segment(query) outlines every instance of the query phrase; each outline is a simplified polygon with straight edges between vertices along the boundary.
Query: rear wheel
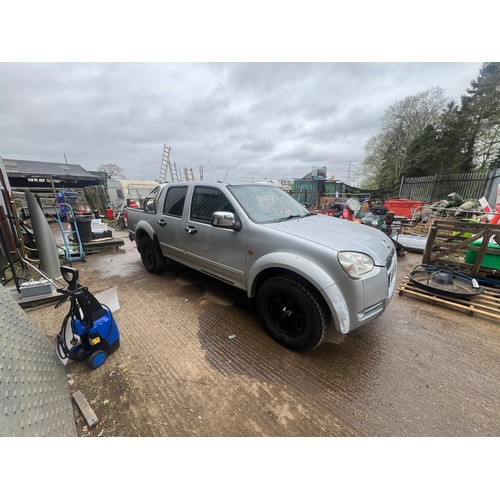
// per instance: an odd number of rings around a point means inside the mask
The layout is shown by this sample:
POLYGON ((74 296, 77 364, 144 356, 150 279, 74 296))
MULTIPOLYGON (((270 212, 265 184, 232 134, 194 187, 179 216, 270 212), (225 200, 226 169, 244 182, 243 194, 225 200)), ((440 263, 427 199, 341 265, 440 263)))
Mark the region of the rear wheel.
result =
POLYGON ((288 348, 298 351, 308 350, 318 346, 322 342, 326 327, 326 320, 323 308, 319 301, 306 286, 291 278, 284 276, 276 276, 268 280, 259 288, 256 301, 257 313, 271 336, 277 341, 288 348))
POLYGON ((162 272, 165 268, 166 264, 166 260, 163 256, 158 248, 148 236, 145 236, 140 239, 139 244, 139 250, 143 264, 147 271, 151 273, 156 274, 162 272))
POLYGON ((102 365, 106 360, 107 356, 106 352, 102 350, 99 350, 92 353, 87 360, 87 364, 91 369, 95 369, 102 365))

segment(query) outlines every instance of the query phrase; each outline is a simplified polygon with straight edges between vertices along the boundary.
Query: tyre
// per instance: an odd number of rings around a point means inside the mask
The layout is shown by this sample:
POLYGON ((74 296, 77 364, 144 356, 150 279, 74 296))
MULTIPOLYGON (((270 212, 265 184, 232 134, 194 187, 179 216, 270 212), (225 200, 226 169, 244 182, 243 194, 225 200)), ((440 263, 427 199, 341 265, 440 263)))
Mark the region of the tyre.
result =
POLYGON ((326 318, 323 308, 318 300, 307 287, 292 278, 284 276, 276 276, 265 281, 258 290, 256 301, 257 314, 273 339, 286 347, 298 351, 303 351, 313 349, 321 343, 326 329, 326 318))
POLYGON ((107 356, 106 352, 102 350, 99 350, 92 353, 87 360, 87 364, 91 369, 95 369, 102 365, 106 360, 107 356))
POLYGON ((139 244, 139 249, 142 261, 144 266, 148 272, 155 274, 162 272, 165 268, 166 264, 166 260, 161 253, 155 244, 151 240, 148 236, 145 236, 140 239, 139 244))

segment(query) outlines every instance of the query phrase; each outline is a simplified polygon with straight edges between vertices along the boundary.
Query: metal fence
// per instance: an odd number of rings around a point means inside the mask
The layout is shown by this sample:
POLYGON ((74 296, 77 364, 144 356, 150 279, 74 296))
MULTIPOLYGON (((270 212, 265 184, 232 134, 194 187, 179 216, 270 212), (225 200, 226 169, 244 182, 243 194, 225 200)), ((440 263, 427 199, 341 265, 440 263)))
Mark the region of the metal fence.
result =
POLYGON ((445 199, 448 194, 455 192, 459 194, 464 200, 471 199, 477 199, 484 197, 489 201, 490 205, 495 202, 497 192, 500 179, 500 169, 493 169, 482 172, 472 172, 452 174, 447 174, 422 177, 407 178, 403 178, 400 186, 399 197, 422 201, 430 203, 445 199))

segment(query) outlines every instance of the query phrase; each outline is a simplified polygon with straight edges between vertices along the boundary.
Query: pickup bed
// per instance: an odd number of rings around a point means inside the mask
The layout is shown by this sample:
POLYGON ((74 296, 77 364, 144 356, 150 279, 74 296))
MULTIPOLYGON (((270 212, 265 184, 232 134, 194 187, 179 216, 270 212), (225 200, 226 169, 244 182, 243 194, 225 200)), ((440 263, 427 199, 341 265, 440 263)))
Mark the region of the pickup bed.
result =
POLYGON ((371 321, 383 312, 394 294, 397 258, 393 243, 384 233, 371 227, 324 215, 314 214, 278 187, 263 183, 171 182, 159 185, 145 198, 143 208, 128 209, 128 228, 130 240, 135 241, 146 271, 153 273, 163 272, 167 258, 207 274, 245 291, 265 328, 274 339, 290 349, 304 352, 321 344, 329 324, 345 334, 371 321))

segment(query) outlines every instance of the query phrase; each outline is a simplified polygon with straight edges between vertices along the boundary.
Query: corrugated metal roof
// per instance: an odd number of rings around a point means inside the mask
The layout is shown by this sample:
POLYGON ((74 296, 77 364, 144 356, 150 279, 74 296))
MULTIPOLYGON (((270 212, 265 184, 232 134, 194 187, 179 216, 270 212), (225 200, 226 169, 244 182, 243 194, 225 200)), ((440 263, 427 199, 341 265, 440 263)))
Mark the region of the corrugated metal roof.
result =
POLYGON ((26 177, 30 175, 37 176, 56 177, 98 178, 86 170, 81 165, 75 164, 67 164, 48 162, 44 162, 28 160, 20 160, 3 158, 3 161, 7 174, 15 176, 17 174, 22 177, 26 177))

